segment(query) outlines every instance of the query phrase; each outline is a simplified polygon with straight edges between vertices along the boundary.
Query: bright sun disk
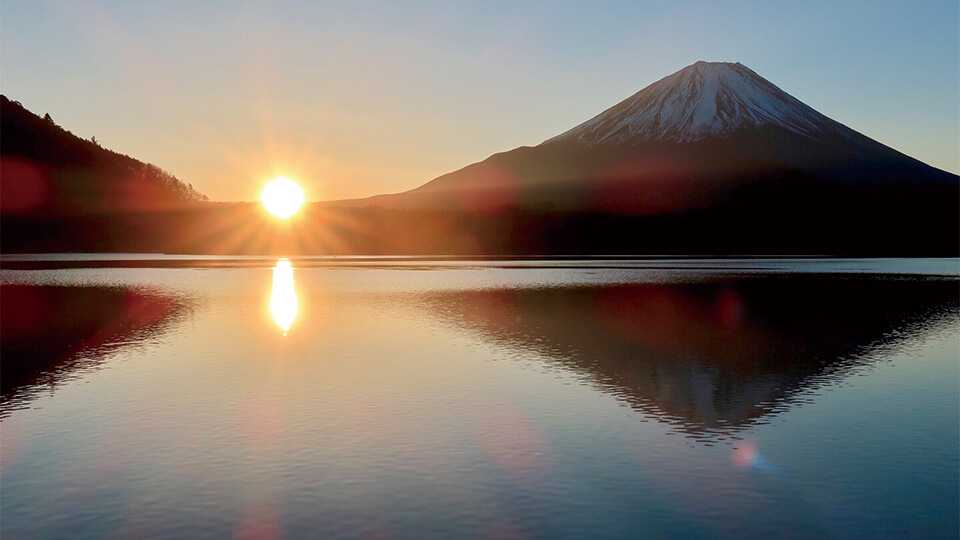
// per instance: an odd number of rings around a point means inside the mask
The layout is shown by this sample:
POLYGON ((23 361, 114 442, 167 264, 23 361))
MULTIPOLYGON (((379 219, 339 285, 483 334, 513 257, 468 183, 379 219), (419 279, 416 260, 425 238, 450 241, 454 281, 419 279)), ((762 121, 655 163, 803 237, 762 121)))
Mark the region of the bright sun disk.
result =
POLYGON ((275 178, 266 184, 261 194, 261 200, 266 210, 275 216, 282 219, 288 219, 298 211, 305 201, 305 196, 301 187, 295 182, 283 176, 275 178))

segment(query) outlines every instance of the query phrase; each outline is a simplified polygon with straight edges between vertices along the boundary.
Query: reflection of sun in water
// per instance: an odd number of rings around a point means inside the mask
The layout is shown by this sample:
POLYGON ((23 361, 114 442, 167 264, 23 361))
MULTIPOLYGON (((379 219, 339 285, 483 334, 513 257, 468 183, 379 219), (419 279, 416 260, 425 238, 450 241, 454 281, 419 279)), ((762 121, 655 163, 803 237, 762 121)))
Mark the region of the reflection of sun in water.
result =
POLYGON ((288 259, 284 258, 277 261, 273 269, 273 275, 272 286, 269 304, 269 309, 274 322, 282 331, 285 336, 290 329, 296 318, 298 310, 298 302, 294 286, 293 273, 293 267, 288 259))
POLYGON ((301 187, 295 182, 285 177, 280 176, 275 178, 266 184, 261 193, 261 199, 262 203, 268 212, 281 219, 289 219, 298 211, 305 201, 305 196, 301 187))

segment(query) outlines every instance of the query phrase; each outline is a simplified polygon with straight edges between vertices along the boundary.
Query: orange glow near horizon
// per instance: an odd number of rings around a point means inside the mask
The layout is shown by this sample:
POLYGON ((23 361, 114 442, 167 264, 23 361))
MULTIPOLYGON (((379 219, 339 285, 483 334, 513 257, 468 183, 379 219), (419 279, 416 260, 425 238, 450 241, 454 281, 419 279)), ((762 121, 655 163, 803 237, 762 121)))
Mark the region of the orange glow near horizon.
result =
POLYGON ((279 176, 268 182, 264 187, 261 193, 261 202, 268 212, 278 218, 285 220, 290 218, 299 211, 305 201, 305 195, 301 187, 295 182, 287 177, 279 176))

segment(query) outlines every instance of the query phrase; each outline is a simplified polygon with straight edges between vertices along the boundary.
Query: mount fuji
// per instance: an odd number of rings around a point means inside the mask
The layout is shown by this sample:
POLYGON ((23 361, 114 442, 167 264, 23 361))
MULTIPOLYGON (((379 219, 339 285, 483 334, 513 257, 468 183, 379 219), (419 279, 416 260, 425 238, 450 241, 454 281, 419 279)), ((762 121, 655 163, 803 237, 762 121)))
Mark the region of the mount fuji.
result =
POLYGON ((589 144, 654 140, 686 142, 733 133, 745 127, 775 126, 791 132, 813 138, 838 134, 854 135, 849 130, 802 103, 740 63, 705 62, 700 61, 649 86, 590 120, 549 141, 576 141, 589 144))
POLYGON ((528 248, 541 251, 636 252, 666 251, 847 253, 876 252, 905 253, 902 248, 937 244, 936 252, 955 252, 960 241, 960 182, 957 176, 920 162, 823 115, 740 63, 699 61, 657 81, 596 116, 536 146, 515 148, 439 177, 412 191, 337 204, 386 210, 424 210, 493 219, 536 223, 537 239, 528 248))

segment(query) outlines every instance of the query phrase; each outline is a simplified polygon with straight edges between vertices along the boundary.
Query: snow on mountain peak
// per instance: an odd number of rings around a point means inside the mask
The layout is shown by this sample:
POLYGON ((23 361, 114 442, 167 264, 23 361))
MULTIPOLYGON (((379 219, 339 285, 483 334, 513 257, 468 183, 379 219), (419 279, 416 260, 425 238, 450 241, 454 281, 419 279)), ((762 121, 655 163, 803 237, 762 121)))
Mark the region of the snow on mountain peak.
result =
POLYGON ((637 140, 659 140, 679 142, 689 142, 751 126, 776 125, 799 134, 813 136, 835 128, 836 123, 788 94, 740 63, 699 61, 650 85, 595 117, 550 140, 574 140, 586 143, 622 143, 637 140))

